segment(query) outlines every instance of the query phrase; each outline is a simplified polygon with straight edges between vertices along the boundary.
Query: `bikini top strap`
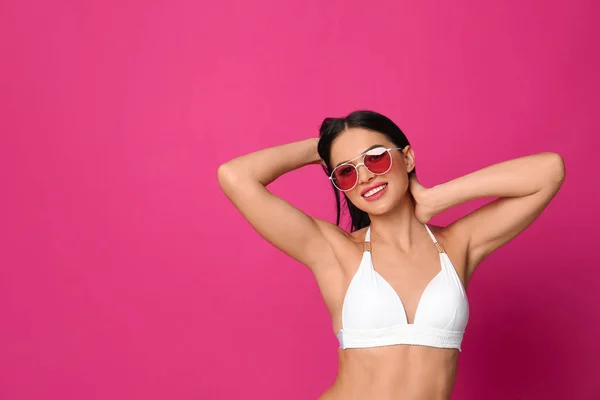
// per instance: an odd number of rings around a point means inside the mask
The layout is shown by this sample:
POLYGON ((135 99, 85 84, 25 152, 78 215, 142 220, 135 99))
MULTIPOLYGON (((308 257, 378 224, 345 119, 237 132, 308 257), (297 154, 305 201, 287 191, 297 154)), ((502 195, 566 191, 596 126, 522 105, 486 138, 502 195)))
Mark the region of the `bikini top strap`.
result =
POLYGON ((445 251, 441 245, 437 240, 431 231, 427 224, 424 224, 428 233, 437 249, 439 253, 445 253, 445 251))
POLYGON ((369 226, 366 233, 363 245, 364 252, 369 252, 371 251, 370 238, 370 226, 369 226))

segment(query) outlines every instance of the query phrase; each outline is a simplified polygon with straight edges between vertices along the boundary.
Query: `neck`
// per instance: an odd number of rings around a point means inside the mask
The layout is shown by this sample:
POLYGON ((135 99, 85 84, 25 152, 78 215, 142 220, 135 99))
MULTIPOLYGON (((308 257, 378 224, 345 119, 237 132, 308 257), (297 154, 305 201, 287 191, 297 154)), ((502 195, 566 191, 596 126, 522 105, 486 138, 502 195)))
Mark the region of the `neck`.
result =
POLYGON ((396 205, 390 212, 379 215, 370 215, 371 223, 371 241, 375 240, 383 243, 395 246, 404 251, 410 251, 415 244, 422 243, 423 236, 428 236, 422 223, 416 219, 413 199, 408 195, 404 197, 401 203, 396 205))

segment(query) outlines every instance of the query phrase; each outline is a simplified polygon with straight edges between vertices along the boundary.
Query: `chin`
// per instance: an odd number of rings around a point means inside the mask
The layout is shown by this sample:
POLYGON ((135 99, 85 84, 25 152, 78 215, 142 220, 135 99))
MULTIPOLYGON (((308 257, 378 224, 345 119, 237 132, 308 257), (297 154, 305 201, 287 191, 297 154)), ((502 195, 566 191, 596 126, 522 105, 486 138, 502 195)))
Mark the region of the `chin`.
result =
POLYGON ((391 202, 383 202, 376 205, 372 205, 370 204, 365 207, 363 211, 364 211, 371 215, 377 216, 384 215, 388 213, 392 210, 394 209, 396 204, 391 202))

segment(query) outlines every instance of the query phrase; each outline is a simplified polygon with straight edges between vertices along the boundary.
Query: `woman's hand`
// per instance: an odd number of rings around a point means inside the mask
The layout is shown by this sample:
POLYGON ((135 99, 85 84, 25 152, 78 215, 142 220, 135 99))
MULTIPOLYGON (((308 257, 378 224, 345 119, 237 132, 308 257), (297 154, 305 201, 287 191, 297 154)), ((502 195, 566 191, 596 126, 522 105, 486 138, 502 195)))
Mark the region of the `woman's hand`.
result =
POLYGON ((409 180, 409 189, 413 196, 416 202, 415 209, 415 215, 418 221, 422 223, 428 223, 433 216, 437 214, 436 207, 436 203, 432 189, 426 188, 419 183, 416 177, 416 174, 411 174, 409 180))
POLYGON ((311 139, 314 145, 314 151, 313 160, 309 163, 314 164, 320 165, 326 170, 324 171, 328 171, 328 168, 323 159, 321 159, 319 154, 318 151, 318 143, 320 139, 318 138, 311 138, 311 139))

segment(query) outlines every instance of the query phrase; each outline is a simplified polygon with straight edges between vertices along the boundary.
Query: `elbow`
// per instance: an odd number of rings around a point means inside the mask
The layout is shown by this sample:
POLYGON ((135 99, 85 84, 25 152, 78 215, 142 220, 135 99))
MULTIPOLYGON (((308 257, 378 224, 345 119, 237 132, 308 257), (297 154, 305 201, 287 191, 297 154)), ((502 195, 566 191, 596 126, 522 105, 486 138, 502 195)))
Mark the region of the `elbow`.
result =
POLYGON ((548 165, 547 169, 551 184, 559 188, 562 184, 565 178, 566 174, 566 170, 565 163, 563 158, 560 154, 556 153, 547 153, 548 161, 548 165))
POLYGON ((217 178, 222 191, 229 197, 236 191, 236 192, 247 185, 247 183, 253 180, 246 170, 245 172, 243 165, 236 165, 235 159, 220 165, 217 171, 217 178))
POLYGON ((218 167, 217 174, 219 185, 223 191, 223 192, 227 193, 228 189, 232 187, 233 183, 236 179, 236 173, 229 163, 227 162, 222 164, 218 167))

